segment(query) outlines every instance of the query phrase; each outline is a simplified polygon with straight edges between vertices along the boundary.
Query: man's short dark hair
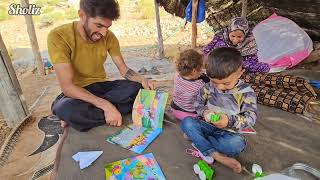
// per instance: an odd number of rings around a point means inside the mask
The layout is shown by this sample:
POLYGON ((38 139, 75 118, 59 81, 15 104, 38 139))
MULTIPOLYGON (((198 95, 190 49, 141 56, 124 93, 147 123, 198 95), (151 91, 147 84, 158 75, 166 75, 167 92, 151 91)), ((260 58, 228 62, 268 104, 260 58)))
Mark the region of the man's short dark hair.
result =
POLYGON ((215 49, 209 54, 207 68, 206 67, 207 75, 211 78, 218 79, 220 80, 226 78, 239 69, 242 65, 243 58, 242 58, 241 54, 237 49, 230 47, 221 47, 223 48, 219 48, 215 49))
POLYGON ((101 17, 106 18, 112 20, 116 20, 119 18, 120 14, 119 5, 117 1, 118 0, 81 0, 80 3, 80 9, 84 10, 86 14, 90 17, 101 17))

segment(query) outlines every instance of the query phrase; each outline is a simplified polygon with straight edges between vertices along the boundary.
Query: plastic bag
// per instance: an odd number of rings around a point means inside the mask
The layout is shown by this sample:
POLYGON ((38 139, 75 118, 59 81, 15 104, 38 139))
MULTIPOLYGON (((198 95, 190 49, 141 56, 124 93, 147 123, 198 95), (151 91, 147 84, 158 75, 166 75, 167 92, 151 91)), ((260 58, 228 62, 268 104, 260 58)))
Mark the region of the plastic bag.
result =
MULTIPOLYGON (((196 22, 199 23, 203 22, 205 19, 205 1, 203 0, 199 0, 198 2, 198 6, 197 13, 196 22)), ((189 4, 187 6, 185 11, 186 13, 186 21, 191 22, 192 20, 192 0, 190 0, 189 4)))
MULTIPOLYGON (((317 169, 310 166, 306 164, 300 163, 296 163, 289 167, 283 170, 279 173, 275 173, 269 174, 265 176, 255 176, 254 180, 309 180, 320 179, 320 171, 317 169)), ((256 173, 262 173, 262 167, 256 164, 253 164, 252 169, 253 174, 256 175, 258 174, 256 173)))
POLYGON ((271 65, 271 68, 290 68, 296 65, 308 57, 313 49, 313 44, 311 39, 304 30, 300 28, 297 24, 290 20, 290 19, 273 14, 268 18, 257 25, 253 30, 254 37, 255 37, 258 49, 258 55, 259 61, 267 63, 271 65))
POLYGON ((283 174, 294 178, 306 180, 311 179, 320 179, 320 171, 317 169, 310 166, 306 164, 300 163, 296 163, 291 166, 291 167, 284 169, 281 173, 283 174))

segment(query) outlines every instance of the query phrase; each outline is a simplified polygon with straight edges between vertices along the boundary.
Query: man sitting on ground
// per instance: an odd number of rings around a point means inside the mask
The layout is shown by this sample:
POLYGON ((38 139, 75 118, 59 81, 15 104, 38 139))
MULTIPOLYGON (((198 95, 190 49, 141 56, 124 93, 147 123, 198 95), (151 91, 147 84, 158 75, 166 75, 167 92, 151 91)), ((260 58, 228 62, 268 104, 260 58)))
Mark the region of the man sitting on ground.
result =
POLYGON ((120 126, 122 122, 122 118, 121 114, 128 114, 132 109, 134 100, 140 88, 153 89, 153 83, 135 72, 126 65, 121 54, 118 40, 115 36, 108 28, 112 25, 112 21, 116 20, 119 16, 119 6, 116 0, 80 0, 80 9, 78 13, 81 20, 60 26, 52 30, 48 36, 48 49, 50 57, 54 65, 55 70, 62 92, 53 103, 52 108, 53 114, 57 115, 62 121, 62 127, 69 125, 75 129, 81 131, 86 131, 94 127, 102 125, 106 123, 113 126, 120 126), (120 73, 126 80, 106 81, 106 73, 104 67, 106 59, 108 52, 120 73))

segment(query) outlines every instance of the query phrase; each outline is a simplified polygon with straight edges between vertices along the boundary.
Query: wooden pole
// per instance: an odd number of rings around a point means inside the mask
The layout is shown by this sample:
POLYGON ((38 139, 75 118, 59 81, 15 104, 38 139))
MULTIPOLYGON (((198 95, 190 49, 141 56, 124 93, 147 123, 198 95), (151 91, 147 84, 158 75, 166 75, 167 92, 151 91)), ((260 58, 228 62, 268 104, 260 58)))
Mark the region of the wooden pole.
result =
POLYGON ((242 8, 241 17, 246 18, 247 12, 247 0, 241 0, 242 4, 242 8))
POLYGON ((159 10, 159 5, 157 1, 158 0, 154 0, 155 5, 156 21, 157 28, 158 40, 159 58, 162 59, 164 58, 164 54, 163 39, 161 29, 160 19, 159 10))
POLYGON ((21 88, 13 68, 10 57, 7 52, 7 50, 2 39, 1 33, 0 35, 0 101, 1 111, 4 116, 7 123, 9 127, 13 128, 17 126, 29 113, 21 88))
MULTIPOLYGON (((38 73, 40 75, 45 75, 44 67, 43 64, 40 51, 39 52, 39 47, 35 30, 33 20, 31 15, 24 15, 27 26, 27 30, 29 35, 30 42, 32 47, 34 57, 36 62, 38 73)), ((28 7, 29 5, 29 0, 21 0, 21 3, 22 7, 28 7)))
POLYGON ((197 27, 196 20, 198 8, 198 0, 192 0, 192 48, 196 48, 197 31, 197 27))
MULTIPOLYGON (((0 50, 5 61, 4 60, 5 65, 7 68, 9 72, 10 78, 11 79, 14 86, 19 94, 22 95, 23 93, 21 88, 17 77, 15 71, 11 62, 13 62, 12 61, 6 48, 5 44, 1 35, 1 32, 0 35, 0 50)), ((26 105, 25 100, 23 104, 24 105, 24 109, 28 109, 26 105)))

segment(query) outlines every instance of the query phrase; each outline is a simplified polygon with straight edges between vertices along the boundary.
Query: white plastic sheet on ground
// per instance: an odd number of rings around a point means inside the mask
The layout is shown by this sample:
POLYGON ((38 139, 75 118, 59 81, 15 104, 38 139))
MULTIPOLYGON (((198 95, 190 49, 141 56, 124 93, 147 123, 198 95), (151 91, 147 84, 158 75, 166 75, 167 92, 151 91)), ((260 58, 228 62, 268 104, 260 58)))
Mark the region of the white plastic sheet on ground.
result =
POLYGON ((311 39, 304 30, 295 23, 289 19, 273 14, 268 18, 260 23, 253 29, 253 33, 257 42, 259 62, 264 62, 270 64, 272 69, 284 69, 292 67, 296 65, 308 57, 313 49, 313 44, 311 39))

